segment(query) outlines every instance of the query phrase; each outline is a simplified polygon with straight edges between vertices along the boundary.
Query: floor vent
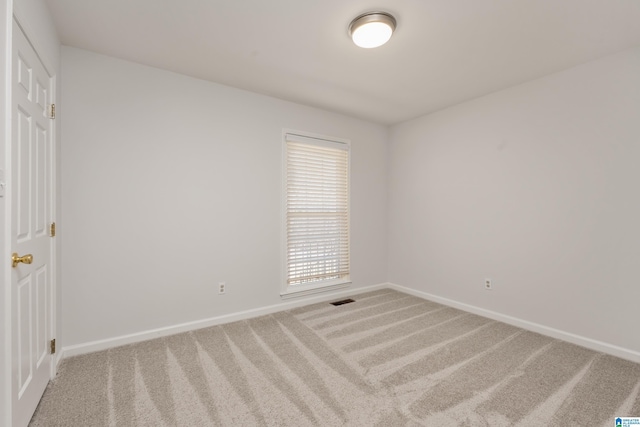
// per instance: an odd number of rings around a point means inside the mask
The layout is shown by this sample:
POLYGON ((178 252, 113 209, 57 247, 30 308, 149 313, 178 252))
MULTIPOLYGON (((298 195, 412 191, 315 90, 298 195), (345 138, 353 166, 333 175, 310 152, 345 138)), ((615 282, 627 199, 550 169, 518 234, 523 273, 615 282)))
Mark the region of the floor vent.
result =
POLYGON ((352 299, 346 299, 344 300, 334 302, 330 303, 335 306, 339 306, 341 305, 351 303, 356 301, 352 299))

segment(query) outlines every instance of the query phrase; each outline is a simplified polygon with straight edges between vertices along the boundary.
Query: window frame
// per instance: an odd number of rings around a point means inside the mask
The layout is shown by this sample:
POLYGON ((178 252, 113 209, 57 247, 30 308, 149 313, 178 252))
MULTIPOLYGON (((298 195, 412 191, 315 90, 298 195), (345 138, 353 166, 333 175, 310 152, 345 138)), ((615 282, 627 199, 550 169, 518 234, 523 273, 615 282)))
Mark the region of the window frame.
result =
POLYGON ((283 259, 282 263, 281 298, 288 298, 301 296, 345 288, 352 284, 351 277, 351 141, 347 139, 334 137, 302 131, 287 129, 283 129, 282 136, 282 238, 281 252, 283 259), (329 146, 339 147, 347 152, 347 233, 349 264, 349 272, 347 276, 342 278, 306 284, 288 285, 288 240, 287 207, 288 190, 287 186, 288 164, 287 160, 288 148, 288 134, 302 142, 308 142, 312 145, 329 146))

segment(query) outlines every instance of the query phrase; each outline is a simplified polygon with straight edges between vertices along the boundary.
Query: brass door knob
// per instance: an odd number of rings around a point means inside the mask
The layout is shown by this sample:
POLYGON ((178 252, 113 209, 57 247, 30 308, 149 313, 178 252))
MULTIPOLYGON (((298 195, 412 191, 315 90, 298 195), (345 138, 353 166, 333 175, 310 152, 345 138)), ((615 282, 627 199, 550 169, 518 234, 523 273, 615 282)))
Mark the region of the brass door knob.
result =
POLYGON ((13 253, 12 256, 12 267, 14 268, 20 263, 31 264, 33 261, 33 256, 32 254, 28 254, 23 256, 19 256, 18 253, 13 253))

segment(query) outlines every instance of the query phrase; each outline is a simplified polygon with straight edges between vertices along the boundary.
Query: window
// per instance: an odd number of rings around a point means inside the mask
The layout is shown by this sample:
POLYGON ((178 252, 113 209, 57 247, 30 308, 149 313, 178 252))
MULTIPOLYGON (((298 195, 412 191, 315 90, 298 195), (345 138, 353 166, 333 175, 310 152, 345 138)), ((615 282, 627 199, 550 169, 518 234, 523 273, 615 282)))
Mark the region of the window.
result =
POLYGON ((349 180, 350 146, 348 141, 338 141, 291 133, 285 133, 285 182, 286 282, 282 295, 300 292, 316 292, 321 289, 343 286, 350 282, 349 201, 349 180))

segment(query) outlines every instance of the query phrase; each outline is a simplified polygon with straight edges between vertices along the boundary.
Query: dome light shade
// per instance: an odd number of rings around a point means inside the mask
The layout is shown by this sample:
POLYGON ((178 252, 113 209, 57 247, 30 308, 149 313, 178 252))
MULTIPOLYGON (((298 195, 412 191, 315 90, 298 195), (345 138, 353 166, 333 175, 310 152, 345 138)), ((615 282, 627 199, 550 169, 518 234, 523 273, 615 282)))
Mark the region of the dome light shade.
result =
POLYGON ((384 12, 369 12, 356 17, 349 26, 349 33, 354 43, 358 46, 364 48, 373 48, 378 47, 386 43, 390 38, 396 27, 396 19, 391 15, 384 12))

